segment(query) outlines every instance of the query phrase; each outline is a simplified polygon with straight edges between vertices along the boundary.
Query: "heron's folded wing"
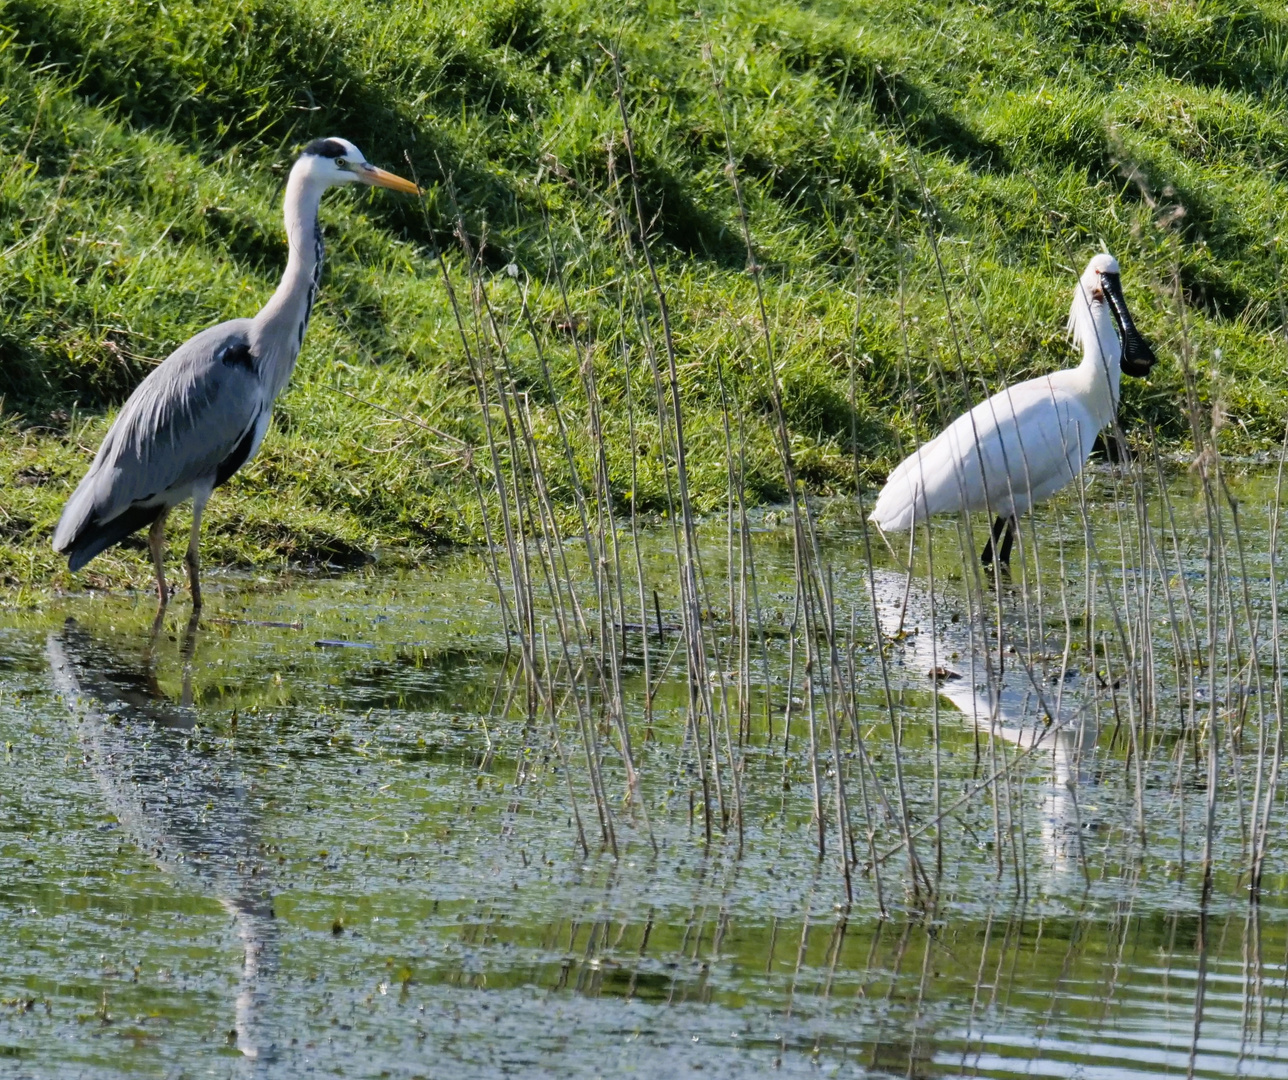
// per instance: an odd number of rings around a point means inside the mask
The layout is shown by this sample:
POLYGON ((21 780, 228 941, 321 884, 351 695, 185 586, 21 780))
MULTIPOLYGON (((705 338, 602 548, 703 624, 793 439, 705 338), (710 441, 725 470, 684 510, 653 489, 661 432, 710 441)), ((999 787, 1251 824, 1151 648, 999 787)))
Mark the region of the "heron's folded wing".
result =
POLYGON ((247 339, 248 320, 237 320, 210 328, 182 345, 145 379, 126 403, 103 442, 91 468, 67 504, 54 544, 75 535, 90 520, 108 521, 135 504, 147 502, 208 477, 214 478, 220 464, 235 450, 259 417, 263 401, 247 339))

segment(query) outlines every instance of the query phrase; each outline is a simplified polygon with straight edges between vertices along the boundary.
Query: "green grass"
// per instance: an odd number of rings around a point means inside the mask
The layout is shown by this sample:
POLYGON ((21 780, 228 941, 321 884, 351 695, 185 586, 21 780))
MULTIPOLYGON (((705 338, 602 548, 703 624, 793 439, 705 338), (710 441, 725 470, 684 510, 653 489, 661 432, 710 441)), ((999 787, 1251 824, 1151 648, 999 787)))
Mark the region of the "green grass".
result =
MULTIPOLYGON (((478 405, 434 253, 443 248, 464 292, 446 180, 450 175, 542 437, 555 444, 552 404, 506 266, 520 267, 565 415, 583 417, 578 364, 552 271, 566 271, 575 326, 600 379, 612 482, 624 499, 632 486, 620 339, 627 334, 641 443, 635 499, 649 513, 666 508, 664 467, 646 411, 651 387, 636 328, 622 329, 618 308, 624 254, 613 228, 612 165, 624 170, 608 46, 623 56, 646 210, 675 325, 698 505, 723 506, 726 473, 716 358, 747 424, 750 496, 765 502, 783 497, 755 306, 704 42, 723 76, 733 152, 747 195, 799 471, 812 491, 842 491, 852 482, 851 431, 866 481, 877 482, 917 431, 926 435, 973 396, 1072 360, 1062 332, 1075 273, 1102 242, 1122 260, 1128 299, 1163 361, 1149 382, 1125 385, 1124 425, 1185 446, 1175 282, 1182 288, 1202 397, 1225 410, 1224 448, 1246 454, 1276 444, 1284 421, 1279 266, 1288 163, 1288 15, 1252 0, 1065 0, 978 4, 700 2, 265 0, 0 0, 0 573, 11 585, 73 583, 48 546, 54 521, 119 405, 155 361, 211 321, 253 313, 272 290, 286 257, 280 218, 281 182, 297 147, 319 134, 351 137, 374 162, 406 172, 405 153, 428 190, 425 208, 386 193, 332 192, 322 210, 330 247, 323 290, 300 364, 259 457, 211 501, 205 560, 234 566, 408 555, 479 538, 480 516, 458 444, 354 401, 354 394, 476 445, 483 439, 478 405), (930 242, 937 236, 963 350, 960 364, 930 242), (854 410, 848 394, 851 362, 859 375, 854 410)), ((148 579, 140 545, 96 559, 81 580, 107 585, 148 579)), ((589 473, 589 439, 576 423, 573 439, 589 473)))

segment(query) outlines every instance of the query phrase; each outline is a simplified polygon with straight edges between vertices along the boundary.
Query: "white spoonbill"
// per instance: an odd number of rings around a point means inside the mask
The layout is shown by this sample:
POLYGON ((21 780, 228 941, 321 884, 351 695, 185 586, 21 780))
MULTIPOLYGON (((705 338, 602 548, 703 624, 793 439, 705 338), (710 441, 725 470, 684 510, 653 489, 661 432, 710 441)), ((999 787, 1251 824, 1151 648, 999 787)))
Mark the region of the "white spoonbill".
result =
POLYGON ((870 518, 882 531, 905 531, 934 514, 985 511, 996 515, 982 561, 1008 564, 1018 516, 1061 489, 1082 470, 1098 433, 1114 421, 1119 399, 1120 373, 1145 378, 1156 361, 1151 346, 1136 329, 1122 294, 1119 263, 1105 252, 1092 257, 1076 288, 1068 323, 1072 341, 1083 350, 1082 364, 1008 387, 966 413, 895 468, 879 494, 870 518))

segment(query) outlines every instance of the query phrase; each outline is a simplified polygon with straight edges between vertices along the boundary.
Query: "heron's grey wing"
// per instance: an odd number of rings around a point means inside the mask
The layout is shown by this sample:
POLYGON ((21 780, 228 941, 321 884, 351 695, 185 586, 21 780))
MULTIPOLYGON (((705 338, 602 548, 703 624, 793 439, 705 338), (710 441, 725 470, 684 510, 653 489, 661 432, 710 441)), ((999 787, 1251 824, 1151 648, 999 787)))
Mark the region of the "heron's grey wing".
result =
POLYGON ((66 505, 53 541, 56 551, 77 549, 86 531, 105 524, 136 508, 182 501, 196 484, 224 482, 255 450, 266 426, 265 405, 249 342, 249 319, 226 322, 199 333, 175 351, 136 388, 110 429, 90 469, 66 505))

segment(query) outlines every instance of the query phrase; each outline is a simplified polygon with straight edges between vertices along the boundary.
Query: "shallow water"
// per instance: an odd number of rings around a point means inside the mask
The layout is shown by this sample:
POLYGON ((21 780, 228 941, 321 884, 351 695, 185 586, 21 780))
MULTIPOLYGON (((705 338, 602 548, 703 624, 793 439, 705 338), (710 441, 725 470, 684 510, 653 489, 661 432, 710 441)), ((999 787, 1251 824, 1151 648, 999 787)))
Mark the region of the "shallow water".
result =
MULTIPOLYGON (((1119 1076, 1162 1074, 1288 1076, 1288 945, 1282 853, 1273 843, 1260 904, 1249 904, 1246 841, 1252 765, 1223 776, 1215 812, 1214 891, 1204 904, 1200 879, 1207 767, 1168 732, 1181 698, 1165 636, 1151 643, 1160 720, 1138 731, 1094 659, 1053 660, 1065 638, 1109 636, 1118 595, 1128 618, 1135 570, 1117 530, 1123 495, 1108 472, 1089 491, 1102 603, 1086 613, 1083 516, 1072 496, 1044 510, 1036 524, 1040 560, 1002 589, 1002 674, 972 630, 956 525, 936 528, 934 604, 924 554, 910 582, 884 550, 870 579, 854 515, 841 505, 824 508, 821 526, 841 623, 856 626, 856 712, 875 778, 892 785, 893 733, 871 622, 876 591, 911 821, 936 894, 918 895, 888 817, 874 834, 882 871, 858 875, 847 907, 834 834, 818 858, 807 728, 797 669, 791 730, 782 711, 790 660, 784 633, 767 635, 773 690, 768 722, 759 696, 742 762, 743 833, 705 839, 678 669, 659 686, 651 731, 645 732, 638 635, 629 636, 624 676, 644 801, 629 804, 608 733, 601 744, 619 855, 601 849, 574 718, 560 726, 562 744, 509 698, 516 661, 483 560, 458 555, 420 573, 210 579, 210 609, 191 631, 182 597, 154 635, 149 597, 76 595, 0 617, 0 942, 0 1075, 347 1075, 352 1076, 632 1075, 1119 1076), (963 800, 934 844, 934 771, 946 808, 1006 760, 1018 763, 1016 782, 963 800), (1128 731, 1150 746, 1139 764, 1127 754, 1128 731), (1022 612, 1040 565, 1045 595, 1022 612), (592 847, 576 843, 573 798, 592 847)), ((756 519, 757 570, 766 624, 781 628, 793 610, 790 528, 773 512, 756 519)), ((1179 534, 1157 571, 1175 598, 1185 577, 1201 593, 1206 549, 1189 480, 1173 484, 1179 534)), ((1253 608, 1267 612, 1265 476, 1243 479, 1245 571, 1253 608)), ((676 601, 667 588, 669 532, 659 531, 644 554, 666 624, 676 601)), ((708 579, 721 581, 724 526, 704 528, 708 579)), ((860 772, 852 740, 841 764, 856 807, 860 772)), ((1195 700, 1247 701, 1215 680, 1195 700)), ((1280 797, 1270 818, 1276 842, 1285 825, 1280 797)), ((819 748, 825 793, 835 759, 819 748)))

